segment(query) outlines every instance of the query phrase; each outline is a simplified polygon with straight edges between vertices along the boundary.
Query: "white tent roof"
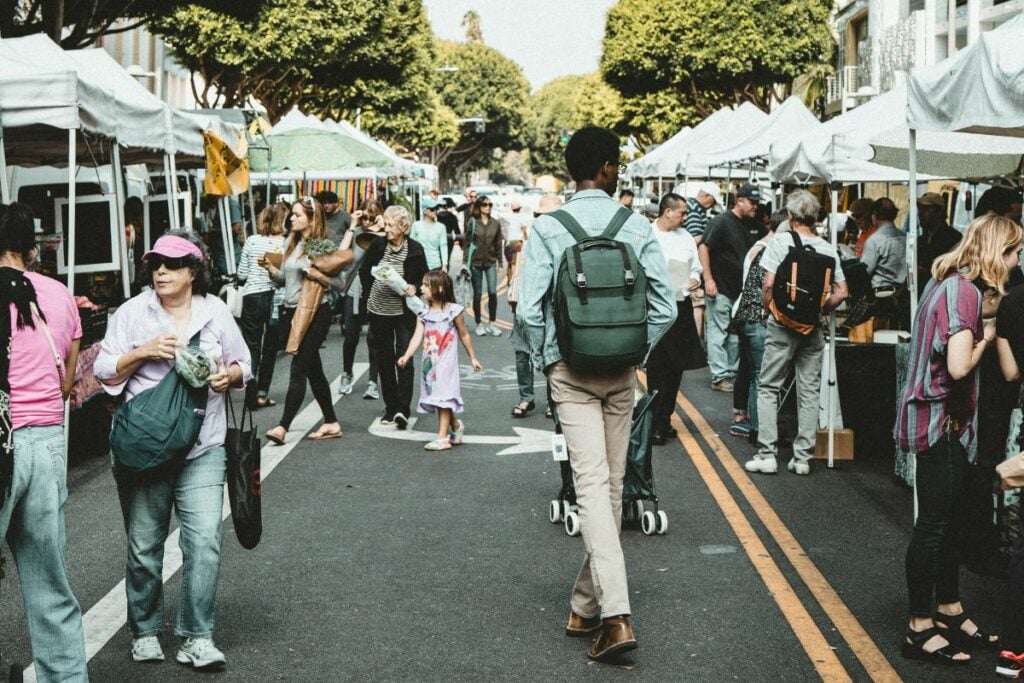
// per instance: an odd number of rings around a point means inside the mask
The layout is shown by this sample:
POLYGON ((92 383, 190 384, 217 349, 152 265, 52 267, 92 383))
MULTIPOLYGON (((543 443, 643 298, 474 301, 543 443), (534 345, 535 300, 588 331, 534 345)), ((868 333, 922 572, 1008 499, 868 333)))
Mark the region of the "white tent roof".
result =
MULTIPOLYGON (((952 132, 919 131, 917 137, 917 170, 939 177, 962 179, 981 179, 1016 174, 1024 161, 1024 138, 952 132)), ((909 130, 905 125, 882 133, 872 138, 871 143, 875 151, 873 161, 889 166, 905 169, 909 166, 909 130)))
POLYGON ((77 77, 73 68, 41 64, 26 51, 24 39, 2 39, 0 43, 0 63, 4 64, 0 72, 0 111, 4 128, 19 128, 39 124, 67 130, 80 128, 77 98, 77 77))
POLYGON ((907 123, 916 129, 938 131, 960 131, 1001 135, 1024 136, 1024 14, 1020 14, 994 30, 982 33, 978 40, 950 58, 936 65, 912 71, 908 83, 907 123))
POLYGON ((655 175, 655 173, 648 173, 648 170, 654 170, 659 160, 666 155, 671 147, 679 144, 684 141, 692 130, 691 126, 686 126, 679 131, 666 141, 649 153, 638 159, 630 163, 627 168, 627 175, 634 176, 638 176, 655 175))
POLYGON ((750 129, 747 135, 743 129, 734 131, 726 146, 705 155, 704 163, 710 165, 718 165, 767 157, 773 143, 805 134, 809 130, 820 124, 817 118, 808 110, 799 97, 791 96, 764 119, 760 126, 750 129))

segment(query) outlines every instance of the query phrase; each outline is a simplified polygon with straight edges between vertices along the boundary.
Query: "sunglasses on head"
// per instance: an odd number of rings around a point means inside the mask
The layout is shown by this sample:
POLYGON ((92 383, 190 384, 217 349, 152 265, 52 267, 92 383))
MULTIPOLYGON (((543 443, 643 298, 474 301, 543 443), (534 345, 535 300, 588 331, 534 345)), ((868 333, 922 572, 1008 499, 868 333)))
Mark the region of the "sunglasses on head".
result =
POLYGON ((177 270, 189 267, 190 263, 189 257, 169 257, 157 254, 154 254, 147 259, 148 264, 155 270, 165 267, 170 270, 177 270))
POLYGON ((302 196, 300 202, 311 207, 315 207, 315 201, 314 197, 310 196, 302 196))

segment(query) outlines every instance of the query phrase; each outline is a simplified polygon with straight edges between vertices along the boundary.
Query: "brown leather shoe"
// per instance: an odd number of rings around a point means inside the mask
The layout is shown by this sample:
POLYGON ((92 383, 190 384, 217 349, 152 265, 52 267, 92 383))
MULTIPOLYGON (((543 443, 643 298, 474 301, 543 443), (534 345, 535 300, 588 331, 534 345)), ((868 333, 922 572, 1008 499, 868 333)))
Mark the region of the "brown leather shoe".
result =
POLYGON ((600 629, 602 625, 602 621, 599 616, 587 618, 580 616, 571 609, 565 631, 567 636, 572 637, 583 637, 591 634, 600 629))
POLYGON ((621 654, 639 647, 627 615, 609 617, 603 620, 602 628, 599 636, 595 639, 588 652, 590 658, 597 661, 606 661, 612 659, 621 654))

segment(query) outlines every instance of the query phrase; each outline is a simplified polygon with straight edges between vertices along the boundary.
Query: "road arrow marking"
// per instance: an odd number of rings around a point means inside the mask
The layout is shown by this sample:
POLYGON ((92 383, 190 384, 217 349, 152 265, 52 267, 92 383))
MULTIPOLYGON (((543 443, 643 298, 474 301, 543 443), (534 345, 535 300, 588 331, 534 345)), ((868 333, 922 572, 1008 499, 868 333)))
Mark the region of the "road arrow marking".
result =
MULTIPOLYGON (((508 455, 547 452, 551 450, 552 431, 520 427, 514 427, 517 436, 504 436, 468 435, 464 437, 463 444, 480 444, 509 445, 504 449, 496 455, 508 455)), ((435 433, 409 429, 399 430, 392 426, 380 424, 380 418, 376 418, 367 430, 373 435, 379 437, 407 441, 414 441, 425 443, 437 437, 435 433)), ((416 417, 410 420, 410 426, 415 426, 416 417)))

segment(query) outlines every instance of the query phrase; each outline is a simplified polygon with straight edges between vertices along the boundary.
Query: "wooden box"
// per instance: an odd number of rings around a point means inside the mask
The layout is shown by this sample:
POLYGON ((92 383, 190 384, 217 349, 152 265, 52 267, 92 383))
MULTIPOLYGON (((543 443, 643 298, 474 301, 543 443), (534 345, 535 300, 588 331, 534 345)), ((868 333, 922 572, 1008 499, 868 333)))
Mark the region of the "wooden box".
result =
MULTIPOLYGON (((833 456, 835 460, 850 460, 854 459, 854 433, 852 429, 834 429, 834 445, 833 456)), ((814 457, 817 459, 828 459, 828 429, 818 429, 816 433, 816 440, 814 457)))

